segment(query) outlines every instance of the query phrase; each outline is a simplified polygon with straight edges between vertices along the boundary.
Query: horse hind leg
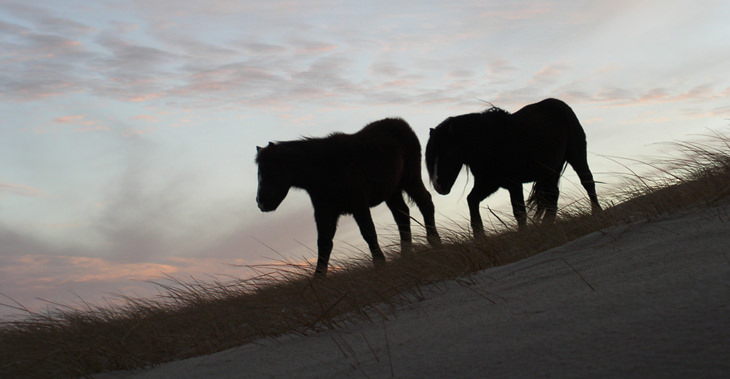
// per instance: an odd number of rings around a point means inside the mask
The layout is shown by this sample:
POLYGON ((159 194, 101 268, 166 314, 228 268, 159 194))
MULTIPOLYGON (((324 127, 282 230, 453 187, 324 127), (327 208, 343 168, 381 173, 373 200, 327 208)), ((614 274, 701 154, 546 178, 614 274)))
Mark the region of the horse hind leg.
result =
POLYGON ((600 213, 602 209, 598 201, 595 186, 595 181, 587 163, 586 154, 583 154, 568 160, 568 162, 575 171, 579 177, 582 185, 586 190, 591 202, 592 212, 594 214, 600 213))
POLYGON ((399 231, 401 243, 401 255, 405 256, 412 252, 412 238, 410 224, 409 208, 404 200, 401 192, 399 191, 386 201, 386 204, 391 211, 399 231))
POLYGON ((435 224, 435 208, 430 194, 419 177, 404 188, 409 197, 415 202, 424 219, 428 241, 431 246, 437 247, 441 246, 441 240, 435 224))
POLYGON ((551 180, 544 189, 543 198, 544 204, 543 206, 545 211, 544 214, 543 222, 550 223, 555 221, 558 207, 559 193, 558 180, 551 180))

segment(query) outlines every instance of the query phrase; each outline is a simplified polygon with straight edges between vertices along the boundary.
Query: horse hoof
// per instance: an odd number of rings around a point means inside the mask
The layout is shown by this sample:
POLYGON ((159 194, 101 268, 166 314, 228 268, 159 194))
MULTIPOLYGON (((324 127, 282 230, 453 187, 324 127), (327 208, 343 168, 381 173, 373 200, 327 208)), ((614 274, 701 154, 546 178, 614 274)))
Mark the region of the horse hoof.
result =
POLYGON ((440 237, 437 235, 431 235, 433 236, 428 236, 427 239, 429 243, 432 247, 441 247, 442 245, 442 243, 440 237))
POLYGON ((326 267, 324 268, 317 268, 315 271, 314 275, 314 279, 318 279, 325 278, 327 275, 327 269, 326 267))
POLYGON ((384 255, 380 254, 381 255, 374 256, 373 259, 373 263, 376 268, 380 268, 385 266, 386 260, 384 255))

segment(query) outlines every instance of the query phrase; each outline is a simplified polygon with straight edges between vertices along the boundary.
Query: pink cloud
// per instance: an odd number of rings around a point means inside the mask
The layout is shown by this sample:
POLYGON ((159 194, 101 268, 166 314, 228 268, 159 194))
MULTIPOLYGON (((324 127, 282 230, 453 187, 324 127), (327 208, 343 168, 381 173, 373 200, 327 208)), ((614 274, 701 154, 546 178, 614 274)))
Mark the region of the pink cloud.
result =
POLYGON ((699 85, 684 91, 674 91, 664 88, 655 88, 642 92, 633 90, 617 89, 602 92, 596 96, 596 100, 614 103, 613 105, 626 106, 645 106, 663 103, 671 103, 693 101, 704 101, 715 100, 725 98, 726 93, 722 91, 717 90, 710 85, 699 85))
POLYGON ((299 54, 311 54, 326 53, 331 52, 337 50, 338 46, 333 44, 324 43, 316 42, 296 42, 297 47, 296 52, 299 54))
POLYGON ((67 116, 63 116, 53 119, 53 122, 63 124, 70 124, 68 123, 76 124, 80 122, 84 119, 84 116, 80 115, 71 115, 67 116))
POLYGON ((150 133, 155 129, 151 128, 146 128, 144 129, 130 129, 123 133, 123 137, 127 138, 131 138, 135 136, 142 135, 150 133))
POLYGON ((147 94, 139 95, 128 98, 128 101, 133 102, 143 102, 147 101, 161 98, 165 96, 165 93, 149 93, 147 94))
POLYGON ((151 122, 155 122, 159 120, 158 119, 156 116, 148 115, 137 115, 132 117, 134 118, 132 119, 138 120, 151 122))
POLYGON ((534 74, 530 82, 532 84, 547 84, 555 82, 557 78, 567 71, 570 67, 564 64, 558 63, 557 64, 553 64, 543 67, 541 70, 534 74))
POLYGON ((164 259, 160 262, 133 263, 117 262, 98 257, 74 256, 54 256, 30 254, 21 256, 0 256, 0 317, 17 313, 12 307, 18 303, 34 312, 42 311, 46 307, 56 308, 56 304, 64 306, 70 306, 90 304, 102 305, 121 301, 119 295, 137 298, 153 298, 160 294, 160 287, 153 283, 158 283, 174 285, 174 279, 189 283, 196 281, 223 283, 252 277, 260 270, 266 271, 286 263, 278 262, 264 265, 257 269, 249 267, 251 261, 242 259, 218 260, 207 258, 189 258, 177 257, 164 259))
POLYGON ((38 289, 44 287, 43 283, 51 283, 58 284, 97 281, 144 280, 165 273, 176 273, 179 269, 172 265, 153 263, 121 263, 108 261, 102 258, 96 257, 64 256, 30 255, 24 255, 3 263, 2 271, 11 270, 16 273, 5 272, 3 277, 16 275, 22 271, 25 279, 18 279, 16 283, 38 289))
POLYGON ((44 196, 44 192, 39 189, 32 187, 19 184, 10 183, 6 182, 0 182, 0 194, 5 193, 9 193, 17 195, 33 197, 39 197, 44 196))
MULTIPOLYGON (((54 118, 52 121, 53 124, 78 126, 73 131, 80 132, 78 133, 100 131, 107 131, 110 129, 106 126, 100 125, 96 121, 87 119, 84 115, 68 115, 54 118)), ((46 133, 52 131, 54 128, 50 125, 45 127, 37 127, 33 130, 37 133, 46 133)))
POLYGON ((89 125, 89 126, 77 128, 73 130, 80 133, 88 132, 101 131, 109 131, 109 128, 105 126, 93 125, 89 125))

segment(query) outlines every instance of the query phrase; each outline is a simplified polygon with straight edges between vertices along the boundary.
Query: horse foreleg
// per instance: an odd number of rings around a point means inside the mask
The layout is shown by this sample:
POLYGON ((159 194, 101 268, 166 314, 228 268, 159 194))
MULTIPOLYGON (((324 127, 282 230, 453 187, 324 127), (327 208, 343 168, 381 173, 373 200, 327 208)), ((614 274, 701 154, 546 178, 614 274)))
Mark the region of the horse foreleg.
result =
POLYGON ((328 269, 328 263, 333 247, 333 240, 337 226, 337 222, 339 215, 333 213, 321 212, 315 211, 315 219, 318 235, 317 243, 318 249, 318 259, 315 272, 315 276, 326 276, 328 269))
POLYGON ((480 202, 493 193, 500 187, 496 186, 486 186, 476 182, 475 183, 474 187, 467 197, 467 202, 469 207, 471 224, 475 239, 481 239, 485 238, 485 235, 479 207, 480 202))
POLYGON ((375 264, 378 265, 385 263, 385 257, 380 248, 377 240, 377 236, 375 228, 369 208, 365 206, 365 208, 352 213, 364 239, 367 243, 371 252, 375 264))
POLYGON ((411 253, 412 249, 412 238, 410 226, 410 222, 409 209, 403 198, 402 193, 398 192, 385 202, 391 211, 399 230, 401 242, 401 255, 407 255, 411 253))
POLYGON ((509 193, 514 216, 517 221, 519 230, 524 230, 526 227, 527 215, 524 197, 522 184, 521 183, 508 188, 509 193))

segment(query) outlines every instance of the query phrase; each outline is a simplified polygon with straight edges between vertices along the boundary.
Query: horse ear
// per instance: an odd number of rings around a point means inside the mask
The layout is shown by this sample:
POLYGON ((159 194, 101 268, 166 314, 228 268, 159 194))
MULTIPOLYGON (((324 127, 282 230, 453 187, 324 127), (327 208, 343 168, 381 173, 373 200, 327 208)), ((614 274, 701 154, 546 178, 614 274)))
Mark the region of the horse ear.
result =
MULTIPOLYGON (((275 143, 273 142, 269 142, 269 144, 265 147, 267 148, 271 148, 269 147, 275 146, 275 143)), ((258 152, 259 152, 263 149, 265 148, 263 147, 258 146, 256 147, 257 151, 258 152)))

